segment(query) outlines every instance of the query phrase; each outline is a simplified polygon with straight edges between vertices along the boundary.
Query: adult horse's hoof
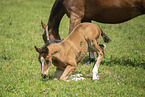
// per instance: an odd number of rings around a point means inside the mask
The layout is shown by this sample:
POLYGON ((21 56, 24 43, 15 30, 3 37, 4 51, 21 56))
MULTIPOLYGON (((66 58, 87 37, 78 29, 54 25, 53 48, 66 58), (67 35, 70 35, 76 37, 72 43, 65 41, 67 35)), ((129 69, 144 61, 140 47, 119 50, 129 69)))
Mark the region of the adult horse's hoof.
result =
POLYGON ((84 64, 89 66, 93 61, 94 63, 95 59, 89 59, 89 60, 84 64))

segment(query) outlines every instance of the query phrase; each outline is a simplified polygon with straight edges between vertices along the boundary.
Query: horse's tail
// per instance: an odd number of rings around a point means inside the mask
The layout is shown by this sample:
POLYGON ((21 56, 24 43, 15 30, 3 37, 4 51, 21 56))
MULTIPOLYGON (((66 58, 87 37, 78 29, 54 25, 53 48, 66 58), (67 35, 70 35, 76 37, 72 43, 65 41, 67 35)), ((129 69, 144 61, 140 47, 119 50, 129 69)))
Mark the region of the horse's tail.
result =
POLYGON ((108 43, 112 40, 110 39, 109 38, 100 28, 101 32, 101 36, 102 36, 105 43, 108 43))

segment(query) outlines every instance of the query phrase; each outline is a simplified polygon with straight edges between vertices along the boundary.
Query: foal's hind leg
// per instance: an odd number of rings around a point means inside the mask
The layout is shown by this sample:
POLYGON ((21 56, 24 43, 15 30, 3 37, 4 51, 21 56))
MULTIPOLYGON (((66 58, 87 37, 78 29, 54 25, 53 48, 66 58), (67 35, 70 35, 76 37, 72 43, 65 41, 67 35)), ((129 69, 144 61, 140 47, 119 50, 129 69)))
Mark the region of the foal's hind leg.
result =
MULTIPOLYGON (((98 57, 93 69, 93 80, 97 79, 98 76, 97 75, 99 66, 101 61, 102 61, 104 54, 102 50, 98 44, 97 43, 93 44, 95 45, 96 51, 94 51, 98 53, 98 57)), ((104 47, 106 47, 105 45, 104 47)))

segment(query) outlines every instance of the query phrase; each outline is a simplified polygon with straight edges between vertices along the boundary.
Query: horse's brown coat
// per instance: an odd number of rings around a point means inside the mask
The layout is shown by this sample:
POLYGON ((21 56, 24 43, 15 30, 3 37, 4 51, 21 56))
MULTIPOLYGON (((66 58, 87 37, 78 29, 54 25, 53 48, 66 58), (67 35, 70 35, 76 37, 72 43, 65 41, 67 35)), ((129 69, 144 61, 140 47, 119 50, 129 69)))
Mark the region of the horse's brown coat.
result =
MULTIPOLYGON (((51 10, 50 16, 48 22, 48 33, 49 31, 50 40, 60 39, 59 32, 59 25, 62 18, 64 14, 68 14, 67 15, 70 19, 69 34, 73 29, 73 28, 79 24, 80 23, 85 21, 86 22, 91 22, 91 20, 97 21, 103 23, 119 23, 124 22, 133 18, 140 15, 145 14, 145 0, 56 0, 51 10)), ((46 36, 45 34, 47 33, 44 33, 43 38, 44 36, 44 41, 47 42, 46 36)))
MULTIPOLYGON (((43 56, 40 52, 41 51, 39 48, 35 47, 37 52, 39 52, 39 57, 44 57, 45 61, 44 63, 45 63, 44 67, 48 67, 47 68, 43 70, 49 70, 49 69, 51 62, 52 60, 52 62, 56 67, 57 68, 53 78, 59 78, 60 76, 60 79, 66 81, 66 80, 70 74, 71 74, 76 70, 77 66, 77 64, 83 60, 87 52, 88 51, 95 52, 99 55, 98 56, 96 63, 97 68, 99 68, 99 65, 101 61, 103 58, 104 54, 98 43, 99 39, 101 35, 101 31, 98 26, 94 25, 96 24, 87 23, 83 23, 81 24, 80 24, 76 27, 75 28, 67 38, 65 38, 62 42, 58 43, 51 44, 44 48, 44 50, 41 50, 44 52, 43 56), (49 58, 49 64, 50 65, 46 64, 46 60, 48 60, 49 58), (62 75, 60 74, 61 72, 62 74, 62 75)), ((94 73, 98 72, 96 71, 92 72, 94 73)), ((103 45, 104 49, 105 49, 105 44, 104 47, 103 45)), ((93 79, 95 79, 94 77, 93 79)))
MULTIPOLYGON (((59 28, 60 22, 65 13, 70 19, 69 33, 73 30, 75 26, 82 22, 91 22, 92 20, 103 23, 110 23, 114 24, 115 23, 119 23, 124 22, 140 15, 145 14, 145 0, 55 0, 55 2, 51 10, 47 26, 48 26, 48 30, 50 38, 51 41, 58 40, 60 39, 59 32, 59 28)), ((48 41, 46 35, 45 31, 43 34, 43 39, 46 43, 48 41)), ((90 53, 90 61, 95 59, 94 58, 93 53, 90 53)))

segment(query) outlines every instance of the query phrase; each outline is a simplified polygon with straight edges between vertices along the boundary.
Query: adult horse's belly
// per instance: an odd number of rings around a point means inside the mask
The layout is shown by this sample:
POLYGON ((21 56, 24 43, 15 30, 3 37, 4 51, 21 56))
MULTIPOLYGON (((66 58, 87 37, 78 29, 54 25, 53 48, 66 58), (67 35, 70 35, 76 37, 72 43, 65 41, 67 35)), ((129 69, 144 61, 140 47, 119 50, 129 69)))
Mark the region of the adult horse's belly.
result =
POLYGON ((126 21, 135 17, 141 14, 137 8, 132 4, 134 3, 127 2, 123 0, 104 0, 106 1, 102 0, 91 0, 90 4, 89 2, 88 2, 85 7, 85 12, 83 20, 94 20, 99 22, 108 23, 120 23, 126 21))

